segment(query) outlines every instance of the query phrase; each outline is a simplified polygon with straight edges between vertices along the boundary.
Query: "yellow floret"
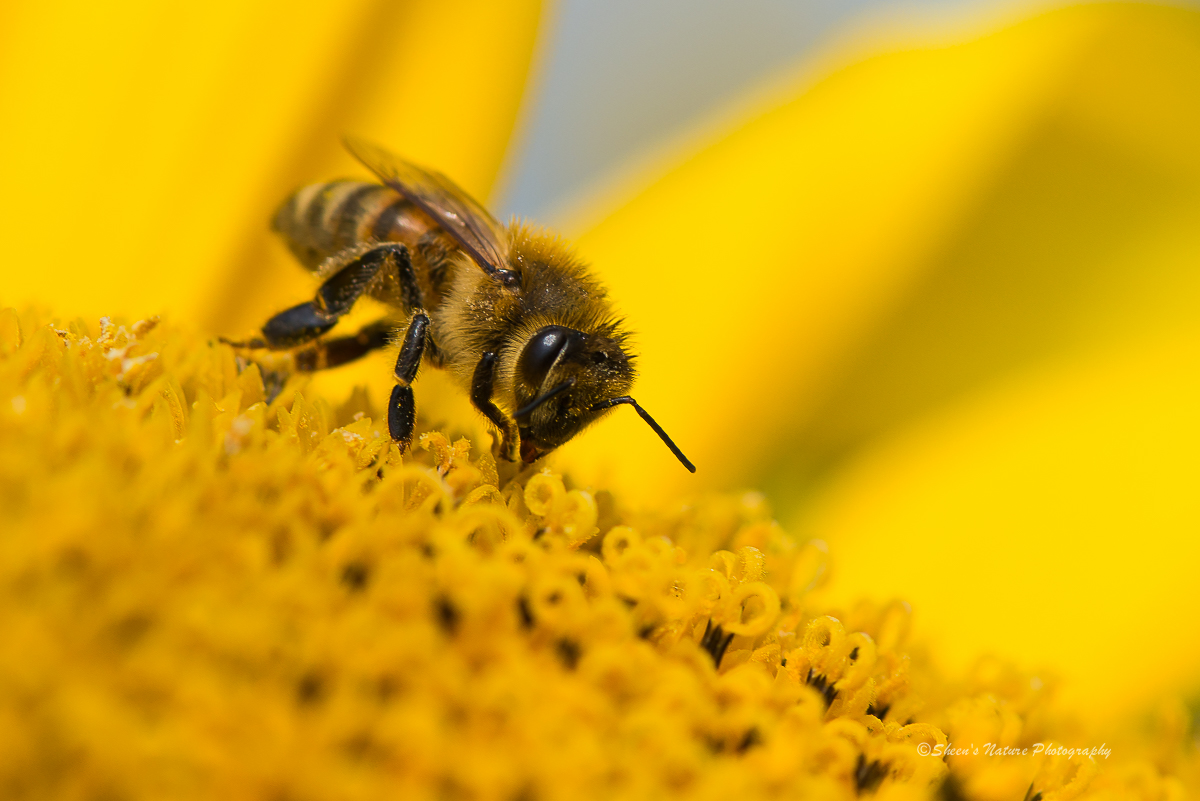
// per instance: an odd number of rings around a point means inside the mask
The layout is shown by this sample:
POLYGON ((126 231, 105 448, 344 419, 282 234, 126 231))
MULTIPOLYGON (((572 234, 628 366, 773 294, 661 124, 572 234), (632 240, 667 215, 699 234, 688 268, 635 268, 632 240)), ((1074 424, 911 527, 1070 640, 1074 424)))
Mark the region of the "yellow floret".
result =
POLYGON ((47 324, 47 316, 3 310, 0 317, 0 791, 3 798, 487 799, 836 798, 1177 798, 1197 773, 1186 713, 1176 711, 1160 740, 1122 754, 939 755, 957 743, 1099 745, 1066 724, 1039 681, 1002 666, 951 684, 909 645, 909 609, 901 602, 837 612, 818 605, 826 561, 823 545, 796 541, 774 523, 759 495, 715 496, 639 512, 553 472, 514 473, 465 439, 429 431, 412 454, 401 456, 360 391, 340 406, 314 396, 280 364, 241 362, 228 347, 158 321, 47 324))

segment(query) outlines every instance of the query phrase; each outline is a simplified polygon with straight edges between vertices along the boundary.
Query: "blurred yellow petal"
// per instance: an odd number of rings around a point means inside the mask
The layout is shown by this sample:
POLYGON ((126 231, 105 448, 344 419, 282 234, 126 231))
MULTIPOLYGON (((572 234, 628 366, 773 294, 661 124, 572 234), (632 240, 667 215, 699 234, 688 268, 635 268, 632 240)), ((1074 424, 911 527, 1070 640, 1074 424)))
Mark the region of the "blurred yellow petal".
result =
MULTIPOLYGON (((1195 252, 1197 228, 1184 229, 1200 188, 1200 118, 1194 99, 1200 86, 1200 16, 1190 10, 1104 5, 1061 10, 961 43, 913 46, 839 69, 794 99, 773 108, 669 171, 581 237, 581 250, 603 272, 641 335, 643 375, 636 394, 698 464, 700 484, 748 484, 777 477, 774 496, 787 498, 864 443, 1018 367, 1194 313, 1198 285, 1185 254, 1195 252), (1183 237, 1171 258, 1144 265, 1138 256, 1161 236, 1183 237)), ((621 464, 620 471, 591 470, 631 492, 693 482, 633 415, 615 416, 563 454, 573 471, 584 475, 592 463, 621 464)))
POLYGON ((878 436, 928 414, 997 380, 1057 358, 1104 349, 1195 319, 1200 309, 1200 228, 1195 224, 1200 208, 1200 110, 1192 100, 1200 94, 1200 18, 1196 14, 1119 8, 1105 9, 1105 21, 1000 169, 975 194, 954 225, 925 257, 917 280, 875 321, 845 360, 840 374, 821 388, 817 407, 778 444, 766 469, 776 490, 804 485, 878 436))
POLYGON ((885 599, 898 593, 913 603, 920 627, 940 643, 941 656, 959 668, 981 653, 1019 654, 1031 668, 1046 665, 1063 675, 1071 704, 1087 716, 1115 715, 1172 690, 1192 691, 1200 676, 1200 596, 1194 590, 1200 554, 1200 493, 1195 489, 1200 442, 1200 330, 1194 327, 1092 358, 1054 364, 1022 376, 882 442, 838 477, 816 508, 793 530, 828 539, 837 558, 837 585, 844 600, 869 592, 885 599))
POLYGON ((6 9, 0 65, 0 146, 7 189, 2 209, 10 264, 2 297, 11 304, 53 297, 61 310, 88 314, 161 311, 203 320, 216 330, 231 330, 257 322, 265 310, 290 302, 307 286, 301 272, 269 241, 267 219, 286 193, 301 183, 357 170, 340 148, 340 134, 351 131, 377 138, 397 150, 437 165, 474 192, 486 195, 498 169, 524 87, 541 6, 537 0, 447 3, 352 0, 344 3, 220 2, 197 5, 21 3, 6 9), (70 269, 46 269, 48 250, 57 248, 70 265, 70 269))

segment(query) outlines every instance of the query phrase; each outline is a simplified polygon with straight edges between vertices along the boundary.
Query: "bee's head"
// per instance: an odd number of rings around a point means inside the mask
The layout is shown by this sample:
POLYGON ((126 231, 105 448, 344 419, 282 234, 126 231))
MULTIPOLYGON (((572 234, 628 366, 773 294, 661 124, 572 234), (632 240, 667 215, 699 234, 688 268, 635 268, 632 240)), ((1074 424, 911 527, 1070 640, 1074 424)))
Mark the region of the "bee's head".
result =
POLYGON ((624 350, 624 337, 602 333, 586 333, 560 325, 548 325, 539 329, 527 340, 517 360, 514 385, 517 405, 515 417, 519 427, 522 461, 531 462, 568 441, 601 415, 603 409, 592 409, 598 402, 627 393, 632 385, 635 374, 632 357, 624 350))
POLYGON ((659 426, 627 395, 636 375, 632 357, 625 349, 626 336, 615 330, 587 333, 560 325, 547 325, 537 330, 526 342, 517 359, 514 386, 517 404, 515 415, 518 426, 522 462, 530 463, 568 441, 614 405, 632 404, 690 471, 695 469, 659 426))

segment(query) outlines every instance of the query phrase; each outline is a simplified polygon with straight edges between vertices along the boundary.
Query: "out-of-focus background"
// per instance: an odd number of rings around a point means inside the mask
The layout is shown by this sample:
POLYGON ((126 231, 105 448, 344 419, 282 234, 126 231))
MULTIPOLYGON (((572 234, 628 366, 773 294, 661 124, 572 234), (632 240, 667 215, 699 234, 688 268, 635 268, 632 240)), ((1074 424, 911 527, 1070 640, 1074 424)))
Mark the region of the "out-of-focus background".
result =
POLYGON ((892 38, 903 31, 948 29, 990 18, 1001 20, 1052 6, 1012 0, 800 0, 750 0, 746 2, 656 0, 652 2, 568 0, 555 4, 542 45, 541 68, 524 103, 521 136, 510 153, 496 202, 499 209, 556 224, 569 206, 630 161, 643 159, 730 105, 744 103, 742 97, 782 74, 808 70, 813 81, 820 77, 818 65, 849 42, 861 42, 865 34, 892 38))
MULTIPOLYGON (((945 2, 658 2, 351 0, 342 3, 212 2, 200 7, 131 2, 109 5, 24 0, 0 5, 0 226, 6 253, 0 304, 40 303, 72 316, 165 314, 217 334, 238 335, 312 292, 312 283, 265 229, 273 208, 299 184, 364 172, 339 148, 339 134, 355 131, 447 173, 498 210, 555 224, 597 268, 638 334, 642 375, 635 393, 700 467, 688 476, 634 414, 614 414, 556 455, 580 483, 613 487, 631 503, 679 503, 708 490, 762 491, 787 529, 829 543, 833 599, 904 597, 914 605, 916 626, 955 670, 989 650, 1066 679, 1065 692, 1087 714, 1114 720, 1146 708, 1166 691, 1200 698, 1200 598, 1191 588, 1200 553, 1200 17, 1196 4, 945 2)), ((476 425, 463 396, 430 371, 417 386, 427 424, 476 425)), ((378 400, 391 381, 385 355, 318 380, 332 394, 365 382, 378 400)))

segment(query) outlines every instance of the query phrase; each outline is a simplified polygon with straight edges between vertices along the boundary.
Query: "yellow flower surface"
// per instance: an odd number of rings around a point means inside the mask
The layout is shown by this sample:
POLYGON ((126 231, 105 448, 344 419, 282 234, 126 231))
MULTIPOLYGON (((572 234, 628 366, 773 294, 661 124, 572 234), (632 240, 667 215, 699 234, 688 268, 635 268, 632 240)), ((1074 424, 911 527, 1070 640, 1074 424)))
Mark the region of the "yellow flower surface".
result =
POLYGON ((572 799, 753 798, 1180 798, 1200 767, 1184 711, 1165 710, 1154 733, 1119 744, 1078 726, 1055 704, 1052 684, 988 660, 959 682, 946 679, 910 636, 909 608, 900 601, 835 610, 821 602, 825 548, 785 533, 756 494, 714 495, 686 506, 665 495, 649 512, 634 512, 610 492, 578 487, 552 471, 510 473, 454 432, 426 432, 412 455, 400 456, 363 393, 333 403, 284 373, 288 360, 266 366, 239 361, 229 347, 155 319, 63 323, 0 310, 0 785, 4 798, 572 799))
POLYGON ((1112 2, 940 32, 842 43, 799 78, 786 75, 598 193, 568 228, 638 335, 639 397, 700 467, 689 476, 634 414, 613 414, 530 473, 493 461, 488 431, 464 397, 434 370, 417 379, 419 445, 401 456, 378 422, 391 379, 385 356, 300 380, 285 355, 250 363, 217 343, 312 295, 312 282, 265 230, 273 208, 301 183, 363 174, 338 141, 356 133, 445 172, 482 200, 495 182, 525 94, 544 8, 535 0, 151 3, 36 3, 0 8, 0 212, 7 250, 0 310, 0 797, 357 799, 757 798, 1178 799, 1200 791, 1194 694, 1200 686, 1200 597, 1192 588, 1200 553, 1200 381, 1200 13, 1112 2))

